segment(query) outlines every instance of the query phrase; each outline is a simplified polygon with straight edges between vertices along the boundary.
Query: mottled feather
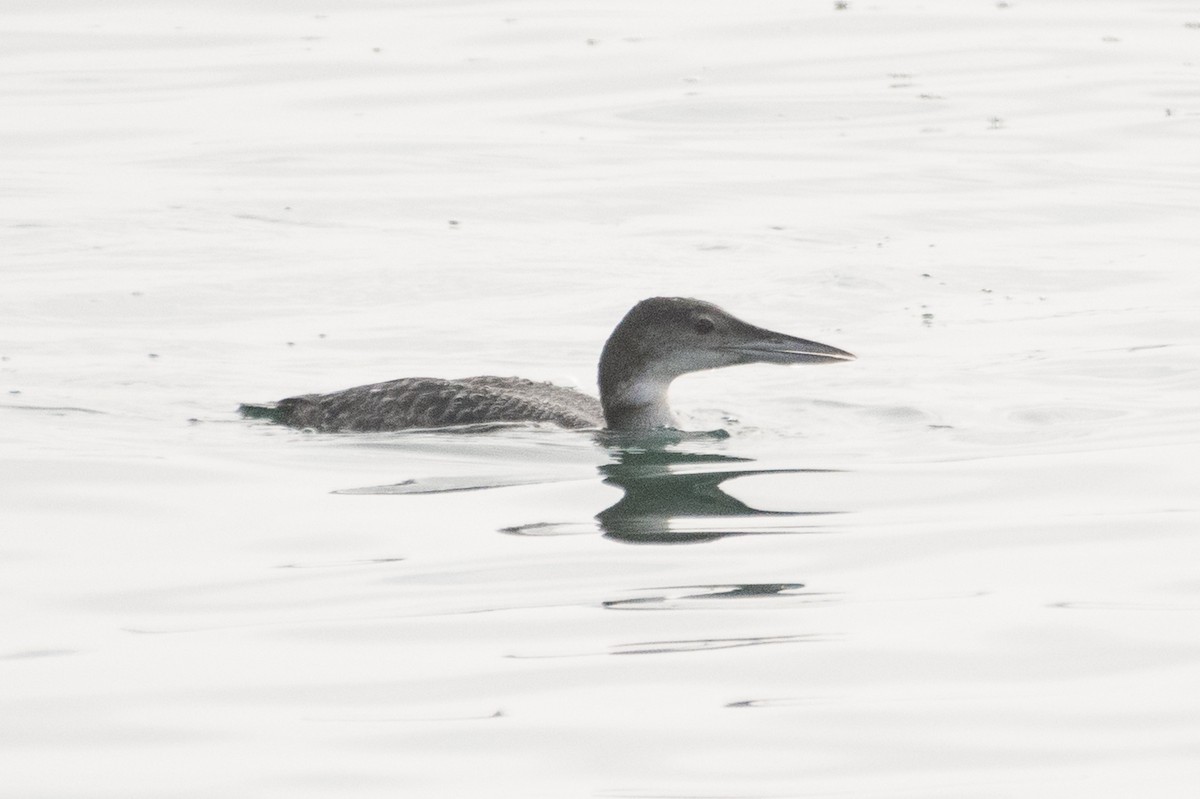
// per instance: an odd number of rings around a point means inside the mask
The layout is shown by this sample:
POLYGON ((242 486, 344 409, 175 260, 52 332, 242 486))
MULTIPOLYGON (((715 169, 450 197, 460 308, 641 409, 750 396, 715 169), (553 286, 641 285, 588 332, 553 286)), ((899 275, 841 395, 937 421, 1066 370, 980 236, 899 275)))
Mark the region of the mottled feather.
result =
POLYGON ((602 427, 604 423, 603 411, 597 399, 568 388, 514 377, 477 376, 462 379, 406 378, 356 387, 326 394, 310 394, 287 398, 277 402, 270 415, 277 421, 293 427, 312 429, 321 432, 366 432, 439 427, 495 422, 549 422, 568 428, 602 427))

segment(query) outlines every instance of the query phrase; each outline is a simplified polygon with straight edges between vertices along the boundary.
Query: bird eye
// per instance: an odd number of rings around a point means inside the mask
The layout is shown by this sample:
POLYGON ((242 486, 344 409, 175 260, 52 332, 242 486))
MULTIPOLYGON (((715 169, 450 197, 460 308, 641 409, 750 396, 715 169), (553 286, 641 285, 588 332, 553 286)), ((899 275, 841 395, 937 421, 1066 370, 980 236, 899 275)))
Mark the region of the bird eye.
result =
POLYGON ((715 327, 715 323, 711 318, 705 317, 699 317, 694 322, 694 327, 695 331, 702 334, 706 334, 712 332, 715 327))

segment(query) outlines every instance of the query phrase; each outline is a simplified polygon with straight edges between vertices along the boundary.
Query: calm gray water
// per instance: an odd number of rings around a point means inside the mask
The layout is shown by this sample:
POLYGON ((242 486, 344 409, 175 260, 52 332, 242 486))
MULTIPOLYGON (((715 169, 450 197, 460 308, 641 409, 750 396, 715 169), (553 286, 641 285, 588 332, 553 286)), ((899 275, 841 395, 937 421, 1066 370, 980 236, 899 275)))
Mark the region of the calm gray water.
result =
POLYGON ((0 39, 2 286, 0 293, 0 794, 16 797, 140 798, 383 796, 660 797, 1191 797, 1200 781, 1200 548, 1196 457, 1200 440, 1200 223, 1200 9, 1185 2, 662 3, 444 2, 164 2, 7 7, 0 39), (691 429, 729 433, 628 447, 587 433, 524 427, 477 434, 312 435, 237 419, 236 404, 411 375, 518 374, 592 389, 595 359, 611 327, 638 298, 656 295, 701 296, 754 323, 850 349, 858 362, 818 368, 741 367, 679 380, 672 399, 691 429))

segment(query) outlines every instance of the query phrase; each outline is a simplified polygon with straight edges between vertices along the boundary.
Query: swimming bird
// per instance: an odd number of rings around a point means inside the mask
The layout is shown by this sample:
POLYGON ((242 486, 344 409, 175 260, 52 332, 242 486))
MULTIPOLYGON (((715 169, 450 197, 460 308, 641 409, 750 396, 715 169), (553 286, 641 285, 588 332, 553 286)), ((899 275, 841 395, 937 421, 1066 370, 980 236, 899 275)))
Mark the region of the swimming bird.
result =
POLYGON ((480 376, 449 380, 425 377, 405 378, 328 393, 293 396, 271 404, 240 406, 245 417, 269 419, 289 426, 322 432, 383 431, 500 422, 551 422, 566 428, 600 428, 621 431, 640 431, 677 426, 668 403, 668 388, 674 379, 687 373, 748 363, 821 363, 854 360, 853 355, 838 348, 760 328, 739 319, 713 304, 695 299, 658 297, 640 301, 620 321, 603 347, 598 372, 600 400, 570 388, 513 377, 480 376))

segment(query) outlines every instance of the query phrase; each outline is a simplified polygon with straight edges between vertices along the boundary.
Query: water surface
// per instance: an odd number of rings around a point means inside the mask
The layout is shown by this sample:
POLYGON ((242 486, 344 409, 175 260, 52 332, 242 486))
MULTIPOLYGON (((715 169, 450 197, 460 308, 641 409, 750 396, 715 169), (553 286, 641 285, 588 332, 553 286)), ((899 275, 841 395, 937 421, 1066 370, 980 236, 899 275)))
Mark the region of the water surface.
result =
POLYGON ((393 796, 814 797, 1192 796, 1200 772, 1196 452, 1200 441, 1197 246, 1200 14, 1187 3, 704 3, 217 3, 168 2, 9 8, 3 37, 0 344, 0 568, 7 610, 0 649, 2 793, 29 797, 393 796), (649 295, 701 296, 757 324, 847 348, 860 360, 829 368, 746 367, 680 379, 672 397, 690 429, 728 433, 635 445, 588 433, 519 426, 482 432, 318 436, 237 419, 236 404, 411 375, 519 374, 590 389, 602 340, 632 303, 649 295))

